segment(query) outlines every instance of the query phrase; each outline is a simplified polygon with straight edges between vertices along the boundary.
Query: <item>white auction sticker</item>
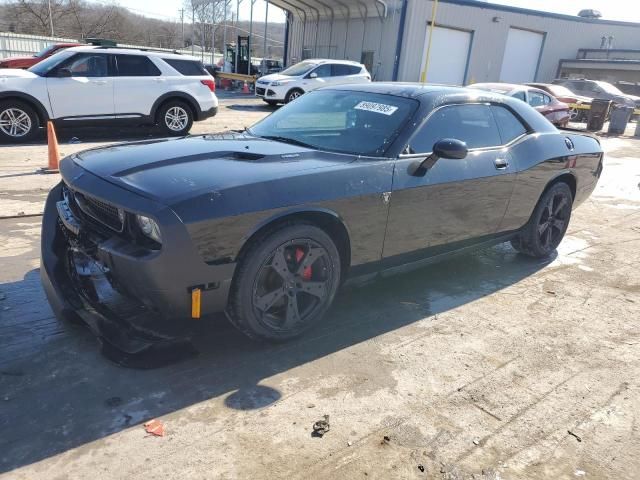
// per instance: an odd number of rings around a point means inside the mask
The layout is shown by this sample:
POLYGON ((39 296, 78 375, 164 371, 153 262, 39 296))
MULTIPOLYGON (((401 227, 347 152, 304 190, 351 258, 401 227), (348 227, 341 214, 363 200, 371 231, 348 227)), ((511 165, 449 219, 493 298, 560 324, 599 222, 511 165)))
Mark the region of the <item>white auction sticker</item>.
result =
POLYGON ((354 109, 367 111, 379 113, 386 115, 391 115, 398 110, 397 106, 388 105, 374 102, 362 101, 356 105, 354 109))

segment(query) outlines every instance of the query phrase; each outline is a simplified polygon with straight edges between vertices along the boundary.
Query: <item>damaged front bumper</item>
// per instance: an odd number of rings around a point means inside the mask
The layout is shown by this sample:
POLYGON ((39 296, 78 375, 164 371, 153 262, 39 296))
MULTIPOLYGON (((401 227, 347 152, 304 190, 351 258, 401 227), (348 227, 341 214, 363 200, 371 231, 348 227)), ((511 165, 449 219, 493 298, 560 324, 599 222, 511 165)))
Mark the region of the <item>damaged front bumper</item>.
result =
MULTIPOLYGON (((48 299, 57 317, 86 324, 99 339, 106 355, 118 363, 135 366, 135 358, 163 350, 163 358, 170 362, 187 350, 191 309, 190 289, 203 285, 213 286, 202 292, 203 316, 225 309, 234 265, 212 266, 205 264, 193 246, 184 227, 170 210, 164 214, 168 221, 161 251, 149 251, 136 247, 117 235, 110 236, 93 229, 87 221, 74 214, 63 194, 64 182, 52 189, 47 199, 42 223, 41 256, 41 278, 48 299)), ((80 177, 82 187, 98 181, 102 198, 108 197, 152 202, 84 172, 80 177)), ((80 168, 65 161, 67 170, 80 168)), ((63 178, 69 178, 69 173, 61 166, 63 178)), ((76 170, 71 178, 79 179, 76 170)))

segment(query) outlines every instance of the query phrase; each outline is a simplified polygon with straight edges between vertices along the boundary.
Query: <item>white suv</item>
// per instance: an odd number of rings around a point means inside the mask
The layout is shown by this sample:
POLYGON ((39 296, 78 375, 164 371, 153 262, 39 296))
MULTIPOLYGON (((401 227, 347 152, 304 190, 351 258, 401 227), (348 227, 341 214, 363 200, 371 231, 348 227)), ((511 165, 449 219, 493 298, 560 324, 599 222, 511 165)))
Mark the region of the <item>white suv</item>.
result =
POLYGON ((16 142, 28 141, 48 119, 61 126, 81 125, 126 124, 157 124, 169 135, 186 135, 190 129, 194 120, 202 120, 216 114, 218 106, 214 81, 197 58, 187 56, 148 50, 83 46, 66 49, 33 66, 28 70, 0 69, 0 140, 16 142))
POLYGON ((325 86, 350 83, 363 83, 371 81, 371 77, 365 66, 356 62, 345 60, 309 59, 296 64, 278 73, 263 76, 256 81, 255 94, 269 104, 287 103, 307 92, 325 86))

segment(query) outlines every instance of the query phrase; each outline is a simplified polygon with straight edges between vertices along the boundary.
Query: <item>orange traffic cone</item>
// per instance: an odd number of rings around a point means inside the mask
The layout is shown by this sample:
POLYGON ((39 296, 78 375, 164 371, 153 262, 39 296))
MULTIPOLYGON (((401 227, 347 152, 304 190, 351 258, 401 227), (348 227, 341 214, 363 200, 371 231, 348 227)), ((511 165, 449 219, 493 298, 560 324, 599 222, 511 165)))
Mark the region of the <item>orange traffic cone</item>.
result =
POLYGON ((250 93, 247 82, 245 81, 243 85, 242 92, 242 93, 247 94, 249 94, 250 93))
POLYGON ((41 169, 42 173, 59 173, 59 159, 60 157, 57 139, 54 126, 52 121, 48 121, 47 124, 48 157, 48 167, 41 169))

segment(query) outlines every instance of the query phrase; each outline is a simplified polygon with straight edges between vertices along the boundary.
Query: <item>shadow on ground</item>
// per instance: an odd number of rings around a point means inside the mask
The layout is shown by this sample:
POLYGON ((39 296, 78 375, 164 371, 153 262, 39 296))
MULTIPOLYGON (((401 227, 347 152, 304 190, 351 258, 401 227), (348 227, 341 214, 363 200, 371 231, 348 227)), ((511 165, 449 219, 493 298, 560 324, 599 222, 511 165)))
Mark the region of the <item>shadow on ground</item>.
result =
MULTIPOLYGON (((87 330, 67 325, 47 342, 24 341, 20 353, 5 347, 6 338, 0 339, 0 390, 2 394, 0 416, 0 472, 26 465, 103 437, 149 419, 175 411, 214 397, 224 396, 226 408, 248 410, 265 407, 281 398, 280 392, 260 384, 262 380, 332 353, 418 321, 455 308, 505 288, 543 268, 548 262, 535 261, 518 255, 506 244, 488 250, 459 257, 410 273, 378 281, 366 287, 348 289, 342 292, 323 322, 300 339, 279 345, 257 344, 247 339, 220 317, 207 322, 195 323, 195 345, 199 352, 197 357, 159 369, 142 371, 119 368, 100 355, 95 340, 87 330)), ((31 270, 22 281, 0 286, 5 296, 11 310, 29 301, 45 305, 37 270, 31 270)), ((44 335, 40 323, 55 322, 45 306, 30 316, 32 324, 21 335, 44 335)))

